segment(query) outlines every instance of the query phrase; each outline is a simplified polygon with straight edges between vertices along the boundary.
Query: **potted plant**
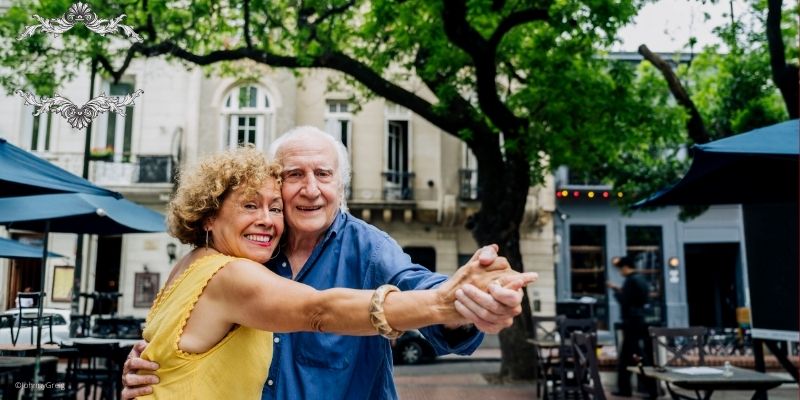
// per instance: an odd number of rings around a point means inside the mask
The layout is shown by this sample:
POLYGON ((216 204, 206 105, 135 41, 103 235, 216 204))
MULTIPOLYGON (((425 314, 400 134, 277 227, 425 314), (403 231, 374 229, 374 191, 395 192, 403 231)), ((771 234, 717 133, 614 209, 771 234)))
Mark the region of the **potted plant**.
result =
POLYGON ((108 146, 104 148, 92 148, 90 152, 90 159, 97 161, 112 161, 114 154, 114 149, 112 146, 108 146))

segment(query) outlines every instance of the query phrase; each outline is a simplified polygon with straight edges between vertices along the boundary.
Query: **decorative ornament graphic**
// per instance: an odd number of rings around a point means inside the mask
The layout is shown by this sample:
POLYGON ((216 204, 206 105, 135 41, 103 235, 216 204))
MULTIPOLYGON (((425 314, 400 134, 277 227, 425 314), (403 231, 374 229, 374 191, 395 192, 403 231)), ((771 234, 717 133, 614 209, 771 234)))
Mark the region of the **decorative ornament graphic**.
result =
POLYGON ((125 116, 125 107, 133 104, 134 99, 142 94, 143 90, 139 89, 134 92, 123 97, 109 97, 102 93, 85 104, 79 107, 66 98, 58 94, 51 98, 43 96, 39 98, 32 94, 18 90, 14 92, 24 98, 27 105, 32 105, 38 107, 32 115, 37 116, 44 112, 53 112, 61 114, 73 128, 78 129, 84 128, 95 118, 100 114, 104 112, 113 112, 123 117, 125 116))
MULTIPOLYGON (((123 117, 125 116, 125 107, 133 104, 135 98, 143 94, 143 90, 140 89, 123 97, 109 97, 102 93, 82 106, 77 106, 68 99, 58 94, 51 98, 45 97, 37 98, 34 94, 17 89, 14 93, 24 98, 26 104, 38 107, 32 115, 37 116, 44 112, 53 112, 61 114, 75 130, 84 128, 103 112, 113 112, 123 117)), ((103 36, 107 34, 114 33, 121 29, 126 36, 137 42, 142 42, 143 38, 130 27, 119 22, 127 16, 123 14, 110 20, 106 19, 99 19, 87 4, 79 2, 72 5, 61 18, 45 19, 37 15, 32 16, 41 23, 26 27, 16 40, 21 40, 31 37, 39 31, 50 33, 55 37, 69 30, 80 21, 90 30, 103 36)))
POLYGON ((81 21, 89 30, 104 36, 107 34, 114 33, 121 29, 125 35, 135 42, 142 42, 143 38, 139 35, 129 26, 119 23, 127 15, 123 14, 110 20, 106 19, 99 19, 87 4, 78 2, 72 5, 66 13, 61 18, 45 19, 37 15, 32 16, 41 23, 40 24, 29 26, 18 36, 17 40, 22 40, 33 36, 39 29, 43 32, 50 33, 55 37, 69 30, 81 21))

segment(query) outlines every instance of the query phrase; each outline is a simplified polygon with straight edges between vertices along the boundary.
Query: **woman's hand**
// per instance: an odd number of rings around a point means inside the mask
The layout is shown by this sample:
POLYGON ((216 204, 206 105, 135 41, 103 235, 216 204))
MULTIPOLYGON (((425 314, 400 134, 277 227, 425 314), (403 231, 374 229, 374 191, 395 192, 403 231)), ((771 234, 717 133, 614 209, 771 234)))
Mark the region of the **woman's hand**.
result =
POLYGON ((144 351, 148 343, 143 340, 135 344, 123 366, 122 379, 123 389, 121 395, 122 400, 134 399, 139 396, 146 395, 152 393, 152 385, 156 384, 160 381, 156 375, 140 375, 136 372, 140 370, 156 371, 159 367, 158 364, 153 362, 142 359, 141 355, 144 351))
POLYGON ((462 323, 474 323, 479 330, 489 333, 495 333, 513 324, 513 317, 521 312, 521 302, 523 297, 522 288, 535 281, 539 276, 532 272, 522 274, 512 270, 507 260, 503 257, 496 257, 497 245, 491 245, 480 249, 475 253, 468 263, 459 269, 454 276, 444 283, 437 289, 441 304, 454 308, 463 319, 462 323))

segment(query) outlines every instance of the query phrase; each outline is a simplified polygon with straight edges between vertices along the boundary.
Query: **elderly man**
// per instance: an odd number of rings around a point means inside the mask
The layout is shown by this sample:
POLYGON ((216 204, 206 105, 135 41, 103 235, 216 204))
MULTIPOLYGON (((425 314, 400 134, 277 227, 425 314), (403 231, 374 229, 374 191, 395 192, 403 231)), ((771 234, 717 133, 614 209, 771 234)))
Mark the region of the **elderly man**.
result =
MULTIPOLYGON (((401 290, 426 289, 439 285, 448 277, 432 273, 422 266, 412 263, 409 256, 387 234, 347 213, 344 190, 349 181, 350 167, 345 147, 328 134, 316 128, 305 126, 289 131, 271 145, 270 154, 284 167, 282 192, 285 220, 289 228, 280 252, 268 265, 276 274, 307 284, 320 290, 335 287, 373 289, 386 283, 398 286, 401 290)), ((392 376, 392 357, 389 341, 379 336, 357 337, 318 333, 274 334, 274 352, 269 374, 264 386, 262 399, 324 398, 329 399, 397 399, 392 376)), ((475 325, 463 326, 435 326, 422 329, 423 333, 440 353, 470 354, 480 343, 484 335, 478 330, 494 333, 510 325, 522 299, 520 291, 492 285, 489 294, 467 284, 463 289, 464 295, 456 304, 458 311, 475 325)), ((150 392, 148 388, 131 386, 156 383, 153 376, 137 376, 127 371, 122 379, 127 386, 123 392, 123 399, 150 392)), ((496 259, 496 246, 490 246, 476 253, 483 266, 505 259, 496 259)), ((126 361, 126 371, 158 367, 138 358, 126 361)))

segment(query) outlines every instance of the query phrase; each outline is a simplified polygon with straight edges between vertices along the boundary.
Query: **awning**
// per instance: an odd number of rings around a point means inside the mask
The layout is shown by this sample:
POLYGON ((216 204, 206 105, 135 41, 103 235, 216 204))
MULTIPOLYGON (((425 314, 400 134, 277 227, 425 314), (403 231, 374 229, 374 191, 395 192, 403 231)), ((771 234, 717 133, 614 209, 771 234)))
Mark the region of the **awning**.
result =
POLYGON ((644 207, 670 205, 750 204, 798 202, 798 174, 800 154, 800 125, 796 119, 761 128, 748 132, 693 147, 694 158, 687 174, 676 184, 660 191, 634 205, 635 208, 644 207))

